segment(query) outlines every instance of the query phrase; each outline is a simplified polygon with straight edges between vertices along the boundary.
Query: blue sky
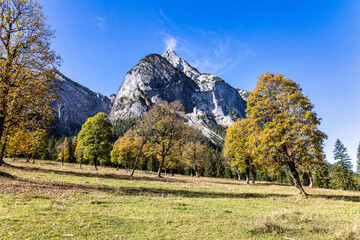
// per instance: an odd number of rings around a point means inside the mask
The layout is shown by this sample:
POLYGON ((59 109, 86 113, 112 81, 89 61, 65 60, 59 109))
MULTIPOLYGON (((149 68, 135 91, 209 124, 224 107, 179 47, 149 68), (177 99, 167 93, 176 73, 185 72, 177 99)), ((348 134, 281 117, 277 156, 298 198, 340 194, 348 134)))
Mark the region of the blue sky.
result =
POLYGON ((315 105, 315 110, 322 119, 321 129, 329 136, 325 148, 328 161, 333 162, 332 148, 338 137, 347 147, 355 165, 356 151, 360 138, 360 0, 326 0, 240 1, 172 1, 66 0, 42 0, 49 23, 57 33, 52 47, 61 55, 64 61, 60 70, 67 76, 93 90, 108 95, 116 93, 126 74, 142 58, 151 53, 161 53, 170 47, 200 71, 218 75, 234 87, 251 90, 255 87, 258 76, 267 71, 284 74, 300 84, 304 92, 315 105))

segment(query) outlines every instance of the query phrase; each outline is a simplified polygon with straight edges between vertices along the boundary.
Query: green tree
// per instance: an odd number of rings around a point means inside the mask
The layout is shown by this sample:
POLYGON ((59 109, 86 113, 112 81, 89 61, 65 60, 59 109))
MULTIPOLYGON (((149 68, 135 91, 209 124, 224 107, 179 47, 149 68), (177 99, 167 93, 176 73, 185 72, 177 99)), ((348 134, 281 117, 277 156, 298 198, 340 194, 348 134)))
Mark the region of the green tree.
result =
POLYGON ((333 149, 334 157, 335 161, 337 161, 334 165, 334 173, 333 178, 334 182, 334 186, 339 189, 346 190, 356 190, 357 187, 353 176, 352 166, 351 159, 348 153, 347 154, 347 150, 343 144, 338 138, 336 141, 334 151, 333 149))
POLYGON ((36 0, 2 0, 0 4, 1 21, 0 26, 0 141, 2 145, 0 151, 0 165, 4 163, 3 158, 7 141, 7 136, 13 132, 11 129, 20 126, 33 132, 38 128, 45 128, 53 116, 53 110, 49 104, 55 99, 55 90, 52 79, 55 73, 54 69, 59 65, 59 58, 50 48, 50 43, 54 36, 54 32, 50 28, 45 22, 46 18, 42 12, 42 8, 36 0))
POLYGON ((330 183, 331 181, 329 168, 327 163, 326 163, 316 167, 315 168, 313 171, 314 185, 314 187, 323 188, 328 188, 330 187, 330 183))
POLYGON ((94 169, 97 170, 97 163, 100 158, 107 159, 109 158, 110 150, 110 138, 112 137, 111 124, 108 119, 106 114, 101 112, 92 117, 88 118, 86 122, 83 125, 81 130, 78 135, 77 139, 79 144, 81 145, 83 150, 84 158, 90 160, 94 165, 94 169))
POLYGON ((259 77, 256 88, 250 95, 247 102, 247 117, 251 123, 249 145, 253 155, 258 163, 264 166, 279 165, 287 165, 291 173, 294 183, 300 194, 307 195, 301 184, 298 172, 299 166, 303 166, 307 162, 313 162, 317 154, 322 154, 323 141, 327 136, 317 128, 321 121, 313 110, 313 106, 308 98, 302 94, 302 90, 298 84, 280 74, 276 75, 268 72, 259 77))
POLYGON ((205 158, 205 163, 204 176, 207 177, 216 177, 216 172, 217 172, 215 159, 214 155, 214 151, 210 149, 209 150, 205 158))

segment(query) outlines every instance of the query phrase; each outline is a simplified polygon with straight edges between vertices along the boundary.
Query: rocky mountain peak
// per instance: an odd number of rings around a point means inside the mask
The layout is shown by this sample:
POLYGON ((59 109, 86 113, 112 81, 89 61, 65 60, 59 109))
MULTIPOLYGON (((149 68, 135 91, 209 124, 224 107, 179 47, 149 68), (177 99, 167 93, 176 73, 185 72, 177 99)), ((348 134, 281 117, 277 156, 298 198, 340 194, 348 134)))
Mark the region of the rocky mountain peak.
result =
POLYGON ((189 64, 183 59, 178 56, 174 50, 170 49, 160 55, 164 58, 177 69, 181 71, 187 76, 193 79, 193 80, 199 78, 200 74, 200 73, 197 69, 193 67, 189 64))
POLYGON ((117 94, 110 112, 110 119, 126 118, 131 117, 140 117, 145 114, 148 109, 159 100, 165 100, 169 102, 177 100, 181 102, 185 107, 185 111, 192 122, 199 123, 205 120, 210 121, 216 124, 227 125, 231 125, 236 118, 241 118, 245 117, 246 103, 239 93, 222 79, 214 75, 205 73, 201 73, 177 55, 171 48, 161 55, 155 54, 148 55, 144 58, 132 69, 128 73, 117 94))

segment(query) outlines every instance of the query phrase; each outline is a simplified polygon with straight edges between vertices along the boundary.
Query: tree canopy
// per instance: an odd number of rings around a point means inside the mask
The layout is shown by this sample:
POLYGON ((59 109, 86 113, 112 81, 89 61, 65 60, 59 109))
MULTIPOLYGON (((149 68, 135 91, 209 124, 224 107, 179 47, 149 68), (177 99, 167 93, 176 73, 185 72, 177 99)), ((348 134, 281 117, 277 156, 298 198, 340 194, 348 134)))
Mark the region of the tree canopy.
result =
POLYGON ((174 102, 170 103, 161 100, 156 103, 144 116, 141 120, 136 131, 137 131, 139 135, 143 137, 149 141, 149 151, 156 156, 159 161, 158 177, 161 177, 161 172, 166 162, 165 163, 166 158, 172 154, 173 147, 176 145, 179 140, 183 137, 185 125, 181 115, 183 112, 183 106, 178 102, 174 102))
POLYGON ((245 172, 246 176, 246 183, 249 184, 249 179, 250 169, 254 167, 253 159, 251 155, 251 151, 249 147, 250 127, 249 123, 250 123, 249 119, 238 119, 232 126, 227 129, 226 134, 225 144, 224 151, 224 156, 230 160, 230 164, 231 168, 235 170, 239 174, 245 172))
POLYGON ((29 0, 4 0, 0 2, 1 23, 0 24, 0 137, 2 148, 0 155, 0 164, 3 164, 3 157, 6 145, 7 136, 13 132, 11 129, 20 125, 34 132, 39 127, 43 128, 47 125, 52 117, 53 110, 50 105, 51 101, 55 99, 56 95, 54 86, 51 80, 54 76, 54 70, 59 64, 59 58, 56 53, 50 49, 50 44, 55 34, 46 23, 46 18, 42 12, 42 8, 37 1, 29 0))
POLYGON ((308 98, 302 94, 302 90, 297 83, 285 77, 281 74, 276 75, 267 72, 261 75, 254 90, 250 95, 248 99, 247 116, 250 122, 251 130, 249 145, 253 155, 260 164, 265 165, 287 165, 292 175, 295 185, 300 193, 307 195, 301 185, 298 172, 298 167, 306 163, 310 163, 318 159, 322 158, 323 152, 323 141, 327 136, 317 128, 321 122, 313 110, 313 106, 308 98))
POLYGON ((107 117, 105 113, 100 112, 94 116, 89 118, 83 125, 81 130, 78 135, 77 140, 78 138, 78 143, 82 149, 84 158, 92 161, 96 170, 97 168, 97 161, 101 158, 105 158, 103 159, 109 158, 110 148, 110 139, 112 136, 111 124, 107 117))

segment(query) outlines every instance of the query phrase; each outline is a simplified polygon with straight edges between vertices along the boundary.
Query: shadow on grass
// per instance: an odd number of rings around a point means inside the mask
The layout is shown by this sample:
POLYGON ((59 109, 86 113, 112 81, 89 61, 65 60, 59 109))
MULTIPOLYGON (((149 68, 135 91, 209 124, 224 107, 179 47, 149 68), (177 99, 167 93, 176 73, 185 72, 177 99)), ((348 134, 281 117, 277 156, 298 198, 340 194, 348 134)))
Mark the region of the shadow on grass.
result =
POLYGON ((270 198, 277 197, 282 198, 286 197, 290 197, 293 195, 281 194, 266 194, 244 193, 235 193, 213 192, 206 192, 194 191, 179 189, 176 190, 174 189, 150 188, 142 187, 135 188, 131 187, 119 187, 120 192, 126 195, 132 195, 137 196, 141 195, 160 196, 164 197, 169 196, 183 197, 190 198, 270 198))
POLYGON ((279 198, 290 197, 293 195, 279 194, 265 194, 243 193, 206 192, 177 189, 154 188, 146 187, 120 187, 120 188, 101 186, 89 186, 80 184, 53 182, 23 178, 14 176, 9 174, 0 175, 0 182, 2 178, 7 178, 8 180, 7 186, 10 191, 14 193, 19 193, 18 189, 27 189, 27 192, 44 193, 51 194, 56 193, 60 193, 68 191, 74 192, 75 191, 81 191, 84 193, 96 192, 97 191, 116 195, 137 196, 171 197, 198 198, 272 198, 274 197, 279 198))
POLYGON ((22 166, 6 165, 7 168, 11 168, 20 170, 24 171, 37 172, 48 173, 52 173, 62 175, 66 175, 82 177, 92 177, 110 179, 131 180, 157 181, 164 182, 171 182, 190 183, 190 182, 183 180, 171 178, 161 178, 155 177, 137 176, 133 176, 117 174, 108 174, 110 173, 104 174, 100 173, 78 172, 74 171, 64 170, 45 169, 36 167, 22 166))
MULTIPOLYGON (((81 184, 63 183, 35 180, 17 177, 5 172, 0 172, 0 177, 3 177, 39 188, 45 190, 50 190, 54 188, 58 190, 73 190, 96 191, 135 196, 143 195, 158 196, 174 196, 192 198, 278 198, 292 197, 295 195, 289 194, 265 193, 266 194, 246 193, 236 193, 214 192, 207 192, 184 190, 180 189, 180 190, 160 188, 134 187, 125 187, 115 188, 103 186, 89 186, 81 184)), ((147 177, 131 177, 126 175, 91 173, 86 173, 70 171, 64 171, 38 168, 36 167, 28 167, 8 165, 5 168, 12 168, 27 171, 31 171, 67 175, 89 177, 132 180, 158 181, 165 182, 173 182, 192 183, 183 180, 167 178, 147 177)), ((322 198, 332 200, 339 200, 353 202, 360 202, 360 196, 338 195, 312 194, 308 198, 322 198)), ((272 183, 259 183, 258 185, 275 185, 272 183)), ((280 184, 274 184, 277 185, 282 185, 280 184)))
POLYGON ((342 195, 335 195, 317 194, 311 194, 310 193, 309 198, 322 198, 332 200, 339 200, 351 202, 360 202, 360 196, 356 196, 342 195))

